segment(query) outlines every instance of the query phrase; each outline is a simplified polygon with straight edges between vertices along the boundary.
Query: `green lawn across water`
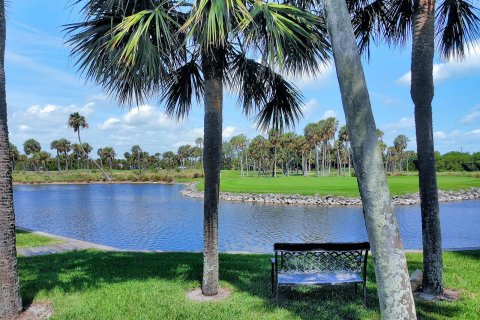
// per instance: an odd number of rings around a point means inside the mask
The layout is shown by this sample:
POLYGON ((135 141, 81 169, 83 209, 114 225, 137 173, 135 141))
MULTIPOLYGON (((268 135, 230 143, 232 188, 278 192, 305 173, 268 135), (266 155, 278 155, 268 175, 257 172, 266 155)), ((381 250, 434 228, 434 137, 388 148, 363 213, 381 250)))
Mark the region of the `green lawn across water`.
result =
MULTIPOLYGON (((221 171, 221 191, 227 192, 244 193, 267 193, 290 194, 313 195, 317 194, 322 195, 328 195, 352 197, 359 197, 356 177, 333 176, 317 177, 311 176, 307 177, 301 176, 279 176, 275 178, 269 177, 259 177, 254 173, 250 173, 250 177, 241 177, 239 171, 221 171)), ((462 175, 438 175, 438 182, 439 189, 446 190, 452 190, 467 189, 473 187, 480 187, 480 178, 473 175, 462 175)), ((401 176, 392 176, 388 177, 388 182, 393 195, 399 195, 418 192, 418 176, 414 175, 403 175, 401 176)), ((199 181, 198 186, 199 190, 203 190, 203 181, 199 181)))
POLYGON ((44 246, 49 245, 65 242, 60 240, 56 239, 35 234, 17 229, 16 232, 17 248, 32 247, 44 246))
MULTIPOLYGON (((62 254, 33 257, 18 257, 22 296, 25 304, 42 301, 52 301, 54 310, 53 319, 166 319, 226 319, 230 320, 291 319, 379 319, 374 270, 370 262, 368 269, 368 309, 363 308, 361 294, 355 294, 353 287, 321 287, 290 289, 282 289, 280 307, 276 306, 270 294, 270 267, 267 255, 220 255, 220 275, 222 285, 232 290, 232 296, 220 302, 200 303, 190 301, 185 298, 185 292, 199 286, 202 272, 202 255, 193 253, 140 253, 85 251, 78 251, 62 254)), ((439 302, 435 303, 417 302, 417 312, 421 319, 479 319, 480 302, 480 251, 448 252, 444 254, 444 278, 446 287, 461 290, 461 299, 457 302, 439 302)), ((414 253, 407 255, 410 272, 421 268, 422 254, 414 253)))

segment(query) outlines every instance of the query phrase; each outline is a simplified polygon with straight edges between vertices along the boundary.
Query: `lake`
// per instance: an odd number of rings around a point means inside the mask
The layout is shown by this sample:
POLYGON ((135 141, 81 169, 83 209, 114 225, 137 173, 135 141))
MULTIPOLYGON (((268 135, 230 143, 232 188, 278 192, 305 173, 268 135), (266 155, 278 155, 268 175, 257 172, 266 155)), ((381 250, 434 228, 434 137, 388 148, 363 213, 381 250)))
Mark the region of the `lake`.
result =
MULTIPOLYGON (((203 200, 184 197, 178 193, 185 186, 179 185, 145 184, 86 184, 82 185, 22 185, 14 187, 15 212, 17 226, 96 243, 122 249, 141 250, 189 251, 201 251, 203 247, 203 200)), ((366 241, 367 237, 361 207, 341 207, 331 208, 312 206, 280 205, 270 205, 221 201, 219 219, 219 245, 221 251, 235 251, 265 253, 272 252, 273 242, 339 242, 366 241)), ((471 247, 480 247, 480 201, 475 200, 440 204, 443 247, 447 249, 471 247)), ((405 249, 421 249, 421 231, 420 208, 416 206, 396 206, 396 213, 405 249)))

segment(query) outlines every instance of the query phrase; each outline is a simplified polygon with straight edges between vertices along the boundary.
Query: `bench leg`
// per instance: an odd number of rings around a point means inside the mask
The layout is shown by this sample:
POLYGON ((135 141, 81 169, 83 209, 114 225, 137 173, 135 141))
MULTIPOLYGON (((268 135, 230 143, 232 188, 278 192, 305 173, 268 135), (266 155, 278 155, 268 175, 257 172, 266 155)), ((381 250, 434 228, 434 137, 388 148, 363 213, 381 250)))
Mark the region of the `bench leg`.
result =
POLYGON ((278 307, 279 304, 279 287, 277 282, 276 286, 275 295, 275 300, 278 307))
POLYGON ((367 293, 366 282, 363 283, 363 287, 364 303, 364 307, 367 308, 367 293))

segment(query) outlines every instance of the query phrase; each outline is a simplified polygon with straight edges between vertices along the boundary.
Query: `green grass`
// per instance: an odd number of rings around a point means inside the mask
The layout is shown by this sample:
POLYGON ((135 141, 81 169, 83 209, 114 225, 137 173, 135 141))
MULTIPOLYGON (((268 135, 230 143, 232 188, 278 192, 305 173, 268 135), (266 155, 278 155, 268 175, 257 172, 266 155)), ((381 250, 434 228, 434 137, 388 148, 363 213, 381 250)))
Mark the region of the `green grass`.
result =
MULTIPOLYGON (((13 181, 16 183, 76 183, 97 182, 104 181, 104 176, 100 171, 96 170, 86 171, 88 170, 71 170, 67 172, 49 171, 51 172, 43 172, 22 171, 13 173, 13 181)), ((164 183, 179 182, 186 182, 193 181, 203 176, 201 171, 187 169, 179 172, 164 170, 160 172, 152 171, 139 173, 138 170, 113 170, 113 182, 160 182, 164 183)))
MULTIPOLYGON (((369 264, 368 281, 368 310, 362 307, 361 293, 355 294, 352 287, 326 287, 287 289, 282 290, 280 307, 276 306, 270 295, 270 266, 266 255, 220 255, 220 275, 223 285, 234 291, 231 297, 221 302, 197 303, 185 299, 185 292, 199 286, 202 268, 202 255, 193 253, 113 253, 93 251, 79 251, 63 254, 34 257, 19 257, 19 265, 22 297, 25 304, 35 301, 52 301, 54 309, 53 319, 244 319, 379 319, 379 314, 373 266, 369 264)), ((480 312, 480 274, 479 269, 480 251, 445 253, 445 286, 462 290, 461 300, 453 303, 417 303, 418 314, 424 319, 477 319, 480 312)), ((421 269, 421 254, 408 254, 409 270, 421 269)))
MULTIPOLYGON (((322 195, 328 195, 352 197, 358 197, 359 195, 356 177, 333 176, 317 177, 312 176, 308 177, 300 176, 280 176, 275 178, 269 177, 256 177, 258 176, 241 177, 238 171, 222 171, 221 176, 221 191, 227 192, 244 193, 269 193, 290 194, 313 195, 317 194, 322 195)), ((467 189, 473 187, 480 187, 480 177, 472 175, 438 175, 438 185, 441 190, 452 190, 467 189)), ((397 176, 388 176, 388 182, 393 195, 399 195, 418 192, 418 176, 414 175, 401 175, 397 176)), ((203 190, 203 180, 198 185, 199 190, 203 190)))
POLYGON ((64 241, 57 239, 52 238, 34 234, 32 233, 16 229, 18 230, 16 232, 17 248, 32 247, 34 247, 50 245, 54 244, 63 243, 64 241))

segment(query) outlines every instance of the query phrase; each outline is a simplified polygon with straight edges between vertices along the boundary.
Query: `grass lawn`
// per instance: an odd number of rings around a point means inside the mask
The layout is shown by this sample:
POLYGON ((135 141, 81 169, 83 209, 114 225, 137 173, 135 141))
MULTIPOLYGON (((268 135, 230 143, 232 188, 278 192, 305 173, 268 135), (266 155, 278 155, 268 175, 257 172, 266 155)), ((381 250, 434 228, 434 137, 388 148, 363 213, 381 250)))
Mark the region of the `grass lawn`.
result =
POLYGON ((56 244, 64 242, 60 240, 48 237, 38 235, 28 232, 16 229, 18 230, 16 232, 17 248, 30 247, 46 246, 47 245, 56 244))
MULTIPOLYGON (((184 292, 199 286, 202 268, 202 255, 193 253, 131 253, 88 251, 79 251, 63 254, 34 257, 18 257, 22 296, 25 304, 35 301, 52 301, 54 309, 53 319, 237 319, 245 320, 254 319, 378 319, 379 315, 373 267, 369 264, 368 283, 368 310, 362 307, 361 293, 355 295, 353 287, 325 287, 290 289, 282 290, 280 307, 276 306, 270 295, 270 266, 266 255, 220 255, 222 285, 230 288, 233 292, 231 297, 221 302, 199 303, 186 300, 184 292)), ((462 290, 461 300, 453 303, 417 303, 418 315, 424 319, 478 319, 480 312, 480 251, 452 252, 444 254, 445 287, 462 290)), ((409 270, 421 269, 421 254, 408 254, 409 270)))
MULTIPOLYGON (((259 177, 255 176, 245 177, 241 177, 239 171, 222 171, 221 176, 221 191, 227 192, 246 193, 269 193, 292 194, 313 195, 317 194, 322 195, 329 195, 353 197, 359 197, 359 195, 356 177, 326 176, 326 177, 280 176, 275 178, 269 177, 259 177)), ((473 187, 480 187, 480 178, 472 175, 438 175, 438 185, 441 190, 452 190, 467 189, 473 187)), ((404 176, 392 176, 388 177, 388 182, 393 195, 399 195, 418 192, 418 176, 414 175, 406 175, 404 176)), ((199 190, 203 190, 203 180, 198 185, 199 190)))

